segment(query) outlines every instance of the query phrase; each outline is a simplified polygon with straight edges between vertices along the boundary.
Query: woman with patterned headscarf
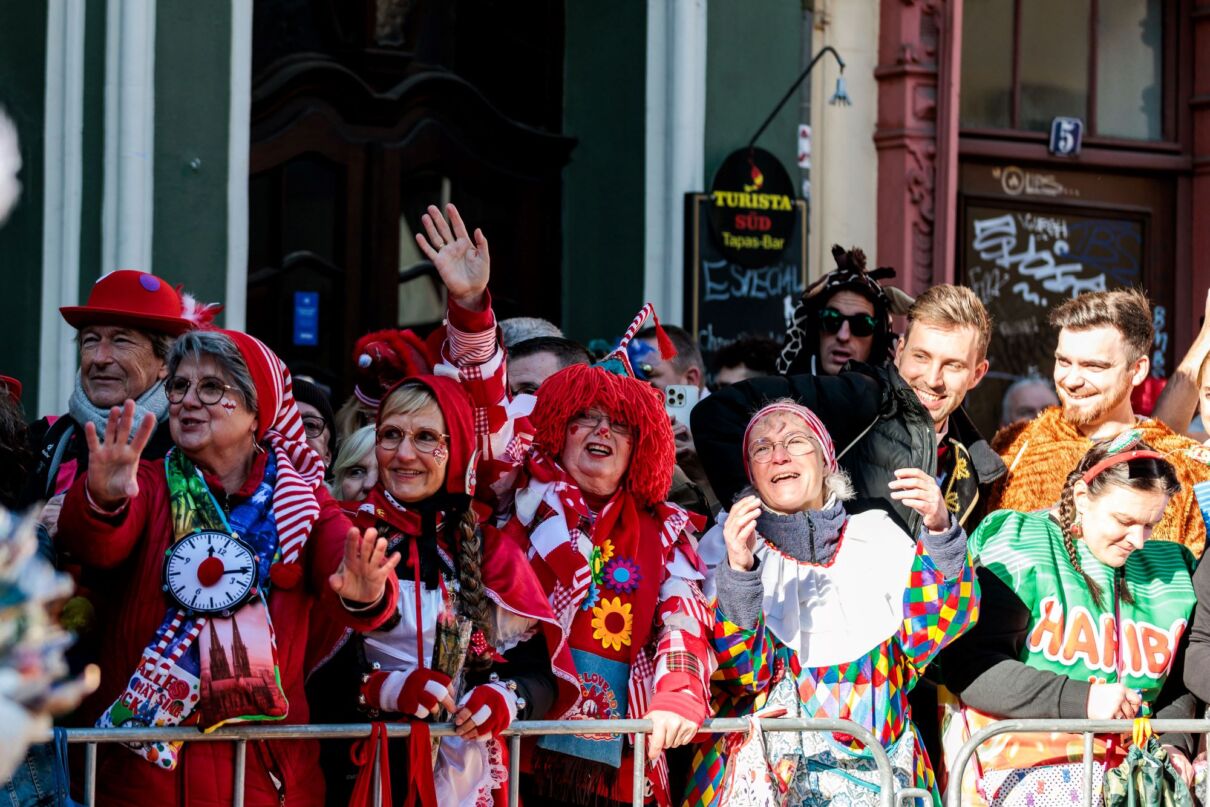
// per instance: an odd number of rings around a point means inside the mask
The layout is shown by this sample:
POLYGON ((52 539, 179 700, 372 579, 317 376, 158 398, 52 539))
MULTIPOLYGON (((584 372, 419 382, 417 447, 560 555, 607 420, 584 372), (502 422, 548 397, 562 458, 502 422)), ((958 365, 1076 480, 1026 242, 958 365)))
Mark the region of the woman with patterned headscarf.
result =
MULTIPOLYGON (((323 463, 306 443, 287 367, 260 340, 236 331, 193 331, 179 338, 169 356, 166 389, 173 448, 163 460, 140 461, 139 454, 156 424, 152 416, 136 424, 134 401, 113 408, 102 439, 91 422, 85 425, 90 465, 65 496, 57 541, 69 560, 106 573, 116 582, 114 598, 99 609, 102 685, 85 709, 101 728, 194 725, 204 730, 238 721, 310 722, 304 686, 306 636, 318 613, 365 630, 378 626, 394 611, 397 590, 385 539, 353 529, 322 485, 323 463)), ((231 803, 236 779, 232 746, 226 743, 153 743, 100 749, 98 805, 188 805, 210 807, 231 803)), ((313 741, 273 741, 249 744, 244 791, 248 805, 322 805, 325 791, 313 741)))
MULTIPOLYGON (((934 788, 933 770, 911 718, 908 694, 938 651, 975 622, 979 595, 962 528, 949 514, 935 479, 919 469, 898 470, 889 495, 921 514, 923 523, 916 541, 880 509, 849 514, 844 502, 853 495, 847 476, 838 466, 831 437, 812 411, 787 400, 766 405, 751 418, 743 438, 744 466, 752 487, 702 540, 702 557, 713 567, 712 588, 717 591, 713 643, 720 667, 713 681, 716 710, 723 716, 743 716, 777 708, 792 718, 836 718, 852 720, 872 732, 891 758, 900 787, 934 788)), ((746 803, 754 782, 785 795, 785 804, 877 804, 877 767, 850 739, 819 733, 778 732, 765 735, 762 753, 738 753, 720 737, 699 752, 687 802, 694 804, 746 803)))

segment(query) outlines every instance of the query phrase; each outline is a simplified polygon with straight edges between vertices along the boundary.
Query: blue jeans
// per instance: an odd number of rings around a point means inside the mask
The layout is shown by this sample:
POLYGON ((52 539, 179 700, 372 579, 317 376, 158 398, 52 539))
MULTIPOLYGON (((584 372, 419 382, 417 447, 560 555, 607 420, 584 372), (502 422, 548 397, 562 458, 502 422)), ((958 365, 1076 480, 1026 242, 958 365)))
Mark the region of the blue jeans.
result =
POLYGON ((22 764, 15 770, 12 778, 0 791, 0 807, 53 807, 65 803, 68 795, 66 792, 59 794, 56 773, 57 762, 53 743, 46 743, 31 746, 22 764))

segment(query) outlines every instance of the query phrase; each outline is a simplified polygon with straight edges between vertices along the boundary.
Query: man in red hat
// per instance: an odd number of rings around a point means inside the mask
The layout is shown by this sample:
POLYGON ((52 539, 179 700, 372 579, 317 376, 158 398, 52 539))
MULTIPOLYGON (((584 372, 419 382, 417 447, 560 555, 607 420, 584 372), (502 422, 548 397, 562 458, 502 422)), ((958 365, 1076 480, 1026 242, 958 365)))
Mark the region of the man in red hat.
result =
MULTIPOLYGON (((87 468, 88 456, 83 426, 91 420, 103 436, 110 409, 132 398, 137 404, 140 419, 146 412, 155 415, 159 424, 142 455, 147 459, 161 458, 172 444, 167 425, 168 403, 162 386, 166 375, 165 358, 176 336, 213 318, 220 307, 197 304, 190 295, 183 295, 159 277, 137 270, 119 270, 102 277, 94 286, 85 305, 60 308, 63 318, 76 329, 81 368, 65 414, 56 418, 44 418, 30 427, 30 440, 37 462, 23 497, 23 505, 55 499, 87 468)), ((42 518, 53 534, 58 509, 52 505, 42 518)))

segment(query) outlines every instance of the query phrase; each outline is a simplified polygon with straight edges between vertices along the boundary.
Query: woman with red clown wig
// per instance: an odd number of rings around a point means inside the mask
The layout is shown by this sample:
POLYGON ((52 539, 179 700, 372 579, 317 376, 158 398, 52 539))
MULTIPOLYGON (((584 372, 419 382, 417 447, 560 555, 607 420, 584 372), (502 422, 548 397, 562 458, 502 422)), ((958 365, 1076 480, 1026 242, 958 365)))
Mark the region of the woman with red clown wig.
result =
MULTIPOLYGON (((696 518, 666 500, 675 461, 673 433, 658 390, 630 375, 624 345, 651 311, 647 305, 604 366, 572 366, 551 376, 540 386, 531 419, 536 431, 535 445, 520 462, 507 529, 527 535, 530 557, 558 618, 567 628, 582 697, 574 710, 551 719, 650 719, 646 799, 662 805, 671 803, 664 750, 689 743, 708 714, 708 682, 715 665, 709 642, 711 619, 700 586, 704 576, 693 536, 696 518)), ((551 736, 540 739, 523 762, 522 792, 544 804, 608 804, 632 801, 633 757, 622 736, 551 736)))
MULTIPOLYGON (((651 718, 655 727, 649 741, 647 800, 670 804, 664 749, 688 743, 707 715, 708 680, 715 664, 709 646, 710 616, 699 585, 704 577, 692 534, 695 526, 682 508, 666 503, 675 457, 671 427, 658 391, 634 378, 624 348, 652 311, 647 305, 603 367, 572 367, 550 376, 539 390, 533 414, 526 412, 529 395, 510 402, 507 392, 505 359, 490 306, 487 242, 478 230, 471 237, 453 206, 447 206, 448 222, 434 206, 422 219, 426 233, 416 236, 421 249, 437 267, 450 293, 446 340, 437 374, 457 379, 473 401, 475 436, 481 458, 478 496, 494 496, 505 524, 504 534, 526 549, 557 621, 567 635, 567 646, 548 646, 561 685, 562 656, 570 647, 579 699, 556 699, 545 719, 600 718, 651 718)), ((555 804, 631 802, 632 760, 621 737, 561 737, 527 743, 521 769, 532 773, 520 783, 531 803, 555 804)), ((672 346, 665 337, 660 346, 668 356, 672 346)))

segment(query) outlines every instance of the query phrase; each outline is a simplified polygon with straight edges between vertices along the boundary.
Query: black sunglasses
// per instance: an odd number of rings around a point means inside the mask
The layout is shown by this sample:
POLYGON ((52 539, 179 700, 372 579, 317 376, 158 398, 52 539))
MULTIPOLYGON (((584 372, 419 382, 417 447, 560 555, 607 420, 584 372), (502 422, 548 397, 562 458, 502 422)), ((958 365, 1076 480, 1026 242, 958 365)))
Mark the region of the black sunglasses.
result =
POLYGON ((867 337, 873 335, 877 328, 877 319, 872 315, 863 313, 846 315, 832 307, 825 307, 819 311, 819 321, 821 331, 834 335, 840 331, 843 323, 848 322, 851 334, 856 337, 867 337))

